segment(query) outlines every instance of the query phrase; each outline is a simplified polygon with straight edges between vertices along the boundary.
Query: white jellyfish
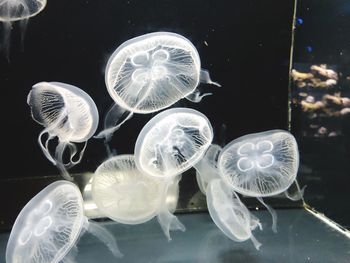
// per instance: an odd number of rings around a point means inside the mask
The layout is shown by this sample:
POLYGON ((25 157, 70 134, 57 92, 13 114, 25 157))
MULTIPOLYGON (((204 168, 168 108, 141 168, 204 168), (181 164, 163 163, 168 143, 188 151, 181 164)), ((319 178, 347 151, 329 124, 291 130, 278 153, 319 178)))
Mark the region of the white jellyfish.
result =
POLYGON ((173 176, 184 172, 189 169, 200 160, 211 143, 213 138, 213 131, 210 123, 206 116, 196 110, 185 108, 173 108, 159 113, 146 124, 141 131, 137 139, 135 146, 135 160, 137 168, 142 172, 152 176, 164 178, 173 176))
POLYGON ((115 239, 107 229, 94 222, 89 222, 83 213, 83 200, 79 188, 71 182, 65 181, 57 181, 48 186, 31 199, 18 215, 11 232, 8 242, 6 252, 6 263, 13 263, 29 262, 34 263, 43 263, 74 262, 74 255, 76 251, 76 245, 79 239, 86 231, 95 236, 107 245, 114 256, 121 257, 122 255, 119 250, 115 239))
POLYGON ((231 186, 234 191, 246 196, 257 197, 260 202, 269 210, 273 218, 273 231, 277 232, 276 223, 277 217, 275 211, 262 200, 262 197, 273 196, 285 192, 296 179, 299 163, 299 157, 298 146, 294 137, 289 132, 281 130, 272 130, 264 132, 246 135, 234 140, 224 147, 219 156, 218 165, 222 178, 231 186))
POLYGON ((180 230, 184 232, 185 228, 173 213, 177 203, 178 195, 178 182, 180 177, 175 178, 169 182, 162 179, 146 175, 140 172, 136 167, 133 155, 120 155, 110 158, 101 164, 95 172, 92 178, 92 195, 93 199, 101 213, 113 220, 125 224, 141 224, 157 216, 159 222, 168 240, 170 240, 170 230, 180 230), (173 200, 170 202, 171 208, 167 201, 168 193, 173 200), (175 207, 173 204, 175 198, 175 207))
POLYGON ((140 36, 129 40, 119 46, 111 56, 107 64, 105 74, 105 80, 108 92, 116 104, 111 107, 105 118, 105 130, 100 133, 97 137, 109 139, 114 131, 118 129, 123 123, 131 117, 133 113, 139 113, 143 114, 155 112, 169 107, 182 98, 186 98, 194 102, 199 102, 203 96, 210 95, 209 93, 201 95, 196 88, 201 83, 212 84, 220 86, 218 83, 211 81, 208 71, 201 69, 201 64, 199 55, 193 44, 186 38, 178 34, 166 32, 157 32, 140 36))
POLYGON ((232 240, 240 242, 250 239, 258 250, 261 245, 261 243, 257 241, 252 232, 258 226, 262 231, 262 227, 259 221, 247 208, 241 201, 236 193, 221 179, 212 179, 208 185, 206 194, 208 210, 214 222, 224 234, 232 240))
POLYGON ((47 159, 57 166, 64 178, 72 181, 72 177, 68 174, 67 170, 80 162, 87 144, 87 140, 95 133, 98 123, 98 112, 95 104, 89 95, 82 90, 72 85, 56 82, 41 82, 34 85, 27 98, 27 102, 31 109, 32 118, 37 122, 45 127, 38 137, 38 141, 41 148, 47 159), (49 150, 49 141, 56 137, 58 138, 58 144, 53 157, 49 150), (63 156, 66 150, 69 150, 69 161, 64 163, 63 156), (79 154, 78 149, 75 143, 85 143, 79 154), (48 134, 44 143, 42 136, 48 134), (77 160, 73 159, 78 155, 77 160))
POLYGON ((9 59, 10 38, 12 27, 12 23, 18 21, 20 22, 22 43, 23 41, 24 35, 27 25, 28 19, 36 15, 43 10, 46 5, 47 0, 0 0, 0 21, 2 24, 2 32, 1 48, 9 59))
POLYGON ((222 149, 219 145, 215 144, 211 144, 205 153, 203 157, 198 163, 193 166, 196 170, 196 177, 199 189, 205 196, 206 192, 206 188, 210 181, 216 178, 220 178, 219 171, 217 164, 219 155, 222 149))

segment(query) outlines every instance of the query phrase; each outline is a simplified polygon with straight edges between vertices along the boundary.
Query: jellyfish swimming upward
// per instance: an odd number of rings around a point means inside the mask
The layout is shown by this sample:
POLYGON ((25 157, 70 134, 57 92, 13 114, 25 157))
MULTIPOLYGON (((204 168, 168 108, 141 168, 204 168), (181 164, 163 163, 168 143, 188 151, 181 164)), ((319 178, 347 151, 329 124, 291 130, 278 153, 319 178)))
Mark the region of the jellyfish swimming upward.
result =
POLYGON ((105 80, 108 92, 115 102, 115 104, 108 113, 105 118, 105 130, 100 133, 98 137, 108 137, 124 123, 134 113, 139 113, 143 114, 155 112, 167 108, 182 98, 186 98, 194 102, 199 102, 203 96, 208 94, 201 95, 197 88, 200 82, 208 84, 220 85, 210 79, 208 71, 201 69, 201 64, 199 55, 193 44, 186 38, 178 34, 167 32, 157 32, 140 36, 127 41, 117 48, 110 58, 107 64, 105 74, 105 80), (123 116, 126 116, 124 120, 120 119, 126 111, 130 113, 123 116))
POLYGON ((73 183, 66 181, 57 181, 46 187, 29 201, 19 214, 14 224, 7 244, 6 253, 6 263, 19 263, 26 262, 45 263, 74 262, 74 255, 77 249, 76 245, 80 238, 85 232, 89 232, 100 240, 105 243, 115 257, 121 257, 122 255, 119 250, 115 239, 111 233, 104 227, 96 223, 88 221, 83 212, 83 200, 79 188, 73 183))
POLYGON ((19 21, 21 29, 21 37, 23 42, 24 35, 28 20, 30 18, 38 14, 45 8, 47 0, 0 0, 0 21, 2 24, 1 49, 6 55, 9 59, 10 38, 12 27, 13 22, 19 21))
POLYGON ((97 128, 98 122, 98 112, 95 104, 89 95, 82 90, 74 86, 57 82, 41 82, 34 85, 27 98, 27 102, 31 109, 32 117, 35 121, 44 126, 44 130, 40 134, 38 138, 39 145, 47 158, 55 165, 56 165, 65 179, 72 180, 71 176, 68 174, 67 170, 80 162, 87 144, 87 140, 93 135, 97 128), (54 156, 49 149, 49 143, 56 136, 58 141, 54 156), (64 153, 67 149, 69 153, 69 161, 64 161, 64 153), (76 143, 84 143, 84 147, 79 151, 76 143), (43 135, 47 136, 45 142, 43 142, 43 135))

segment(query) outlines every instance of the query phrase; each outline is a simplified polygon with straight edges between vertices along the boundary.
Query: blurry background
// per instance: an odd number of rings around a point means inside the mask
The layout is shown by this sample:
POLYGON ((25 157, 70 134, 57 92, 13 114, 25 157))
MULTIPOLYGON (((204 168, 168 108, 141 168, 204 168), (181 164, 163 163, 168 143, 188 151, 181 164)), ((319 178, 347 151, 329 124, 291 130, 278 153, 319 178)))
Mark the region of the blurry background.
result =
POLYGON ((295 36, 292 77, 292 131, 298 140, 301 154, 301 166, 299 170, 299 177, 302 185, 307 185, 305 196, 307 202, 330 218, 345 226, 350 228, 350 208, 348 204, 350 179, 350 33, 350 1, 342 0, 327 1, 309 0, 298 2, 295 36))
MULTIPOLYGON (((0 176, 0 194, 5 206, 0 214, 0 229, 8 229, 25 203, 46 185, 57 178, 58 170, 45 158, 38 145, 37 138, 43 127, 32 120, 26 100, 27 95, 34 84, 41 81, 59 81, 77 86, 84 90, 95 100, 102 120, 105 112, 112 102, 104 84, 104 68, 109 57, 118 46, 128 39, 147 33, 157 31, 169 31, 179 33, 192 41, 200 55, 203 67, 209 71, 213 80, 221 84, 222 88, 211 86, 202 86, 204 91, 214 93, 197 105, 182 99, 174 106, 195 108, 209 117, 214 129, 216 143, 223 145, 244 134, 279 128, 288 130, 288 102, 289 72, 294 4, 294 0, 254 0, 238 1, 212 0, 200 1, 171 0, 117 1, 113 0, 97 1, 82 0, 70 1, 66 0, 56 1, 49 1, 42 13, 30 19, 22 49, 19 35, 20 27, 15 23, 12 32, 10 58, 9 63, 3 55, 0 59, 0 86, 2 90, 1 116, 3 133, 2 156, 3 171, 0 176)), ((144 124, 156 114, 143 115, 136 114, 113 137, 112 145, 119 154, 132 153, 137 136, 144 124)), ((69 171, 75 174, 93 172, 107 157, 103 142, 92 138, 89 142, 82 162, 69 171)), ((193 169, 183 176, 180 187, 180 196, 179 209, 185 211, 189 208, 196 210, 196 196, 198 189, 193 169)), ((313 149, 301 146, 302 154, 307 153, 311 155, 313 149)), ((309 54, 302 51, 297 52, 297 59, 309 54)), ((275 205, 284 206, 285 199, 275 201, 275 205)), ((306 194, 315 191, 311 182, 306 194)), ((320 27, 310 27, 308 32, 312 33, 320 27)), ((302 41, 303 36, 297 35, 298 41, 302 41)), ((296 126, 300 123, 296 117, 296 126)), ((333 163, 329 163, 329 168, 333 167, 333 163)))

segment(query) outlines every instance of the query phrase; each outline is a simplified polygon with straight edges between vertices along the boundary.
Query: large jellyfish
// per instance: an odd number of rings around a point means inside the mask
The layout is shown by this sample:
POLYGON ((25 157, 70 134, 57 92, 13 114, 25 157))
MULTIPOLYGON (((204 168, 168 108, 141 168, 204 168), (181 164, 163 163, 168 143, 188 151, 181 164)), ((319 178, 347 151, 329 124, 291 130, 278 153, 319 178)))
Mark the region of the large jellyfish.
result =
POLYGON ((21 38, 23 43, 24 34, 26 29, 27 23, 29 18, 34 16, 43 10, 46 5, 47 0, 0 0, 0 22, 2 22, 2 33, 1 48, 6 55, 9 60, 10 37, 12 28, 12 23, 18 21, 20 22, 21 32, 21 38))
POLYGON ((252 230, 258 227, 262 230, 262 227, 258 219, 253 215, 250 212, 241 201, 236 193, 221 179, 214 179, 209 182, 206 193, 208 210, 214 222, 224 234, 232 240, 240 242, 250 239, 258 250, 261 245, 252 234, 252 230))
POLYGON ((206 193, 206 188, 210 181, 216 178, 220 178, 219 171, 217 164, 219 155, 222 149, 219 145, 215 144, 211 144, 205 153, 203 157, 198 163, 193 166, 196 170, 196 177, 198 186, 201 192, 205 195, 206 193))
POLYGON ((170 230, 180 230, 184 232, 185 228, 173 213, 172 208, 168 208, 167 197, 168 193, 174 192, 172 189, 177 189, 171 196, 177 200, 178 194, 178 183, 180 177, 173 178, 169 183, 165 180, 143 174, 136 167, 133 155, 120 155, 110 158, 101 164, 97 169, 92 179, 92 195, 93 199, 101 213, 115 221, 125 224, 141 224, 157 216, 159 222, 168 240, 170 240, 170 230))
POLYGON ((140 36, 129 40, 119 46, 111 56, 107 64, 105 74, 105 80, 108 92, 115 102, 105 117, 105 129, 97 136, 109 140, 115 130, 116 130, 135 113, 145 114, 155 112, 167 108, 182 98, 186 98, 194 102, 199 102, 203 96, 211 94, 202 94, 196 89, 200 82, 220 86, 218 83, 211 81, 208 71, 201 69, 201 64, 199 55, 193 44, 186 38, 178 34, 167 32, 157 32, 140 36))
POLYGON ((146 124, 141 131, 137 139, 135 146, 135 160, 137 168, 142 172, 152 176, 164 178, 183 173, 194 165, 200 160, 211 143, 213 138, 213 132, 211 124, 205 115, 195 110, 187 108, 173 108, 159 113, 146 124))
POLYGON ((6 251, 6 263, 20 263, 24 262, 37 263, 43 263, 74 262, 74 255, 77 249, 76 244, 80 238, 86 231, 95 236, 106 244, 115 257, 121 257, 122 255, 119 250, 115 239, 109 231, 105 228, 96 223, 90 221, 83 215, 83 201, 80 191, 77 186, 70 182, 66 181, 58 181, 49 185, 28 202, 16 219, 9 238, 6 251))
POLYGON ((27 102, 31 109, 32 116, 34 120, 45 127, 38 137, 38 142, 46 157, 60 170, 63 177, 68 180, 72 180, 72 177, 68 174, 67 170, 80 162, 86 147, 87 141, 96 131, 98 123, 98 112, 95 104, 89 95, 82 90, 74 86, 57 82, 41 82, 34 85, 28 96, 27 102), (58 144, 53 157, 49 150, 49 141, 56 137, 58 138, 58 144), (69 150, 69 161, 64 163, 63 156, 66 150, 69 150), (74 143, 85 143, 79 154, 78 148, 74 143), (42 136, 48 134, 44 143, 42 136), (78 155, 77 159, 73 159, 78 155))
POLYGON ((223 148, 219 156, 218 165, 222 177, 234 190, 241 194, 246 196, 257 197, 260 202, 269 210, 273 217, 273 230, 277 232, 276 223, 277 217, 275 211, 262 200, 262 197, 272 196, 286 191, 296 179, 299 163, 299 157, 298 146, 294 137, 289 132, 281 130, 271 130, 264 132, 251 134, 243 136, 231 142, 223 148))

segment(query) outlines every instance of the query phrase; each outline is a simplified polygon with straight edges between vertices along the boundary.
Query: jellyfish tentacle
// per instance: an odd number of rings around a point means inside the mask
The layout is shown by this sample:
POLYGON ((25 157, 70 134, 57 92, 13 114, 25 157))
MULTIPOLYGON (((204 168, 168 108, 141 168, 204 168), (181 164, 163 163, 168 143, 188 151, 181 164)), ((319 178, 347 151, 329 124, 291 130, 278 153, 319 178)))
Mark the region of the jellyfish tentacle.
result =
POLYGON ((87 231, 91 234, 93 235, 105 244, 115 257, 119 258, 123 257, 123 255, 120 251, 118 247, 117 242, 115 238, 106 228, 102 226, 97 223, 89 221, 88 224, 87 231))
POLYGON ((212 81, 210 77, 209 71, 204 69, 201 69, 200 72, 200 81, 201 83, 210 84, 220 87, 222 86, 217 82, 212 81))
POLYGON ((169 188, 172 183, 177 183, 177 180, 176 180, 172 182, 173 178, 164 183, 166 184, 166 185, 163 192, 162 197, 160 210, 158 215, 157 218, 158 221, 168 241, 171 241, 172 239, 170 236, 170 230, 174 231, 175 230, 179 230, 183 232, 187 231, 186 230, 185 226, 181 223, 177 217, 170 212, 166 202, 167 193, 169 188))
POLYGON ((265 203, 261 197, 257 197, 258 201, 263 205, 264 205, 271 215, 272 217, 272 231, 275 233, 277 233, 277 214, 275 210, 270 206, 265 203))
POLYGON ((56 165, 56 161, 52 156, 49 151, 48 146, 49 148, 49 141, 55 136, 50 135, 48 129, 44 129, 39 135, 38 137, 38 141, 39 145, 47 159, 55 165, 56 165), (42 136, 47 133, 48 138, 46 140, 44 145, 42 141, 42 136))

